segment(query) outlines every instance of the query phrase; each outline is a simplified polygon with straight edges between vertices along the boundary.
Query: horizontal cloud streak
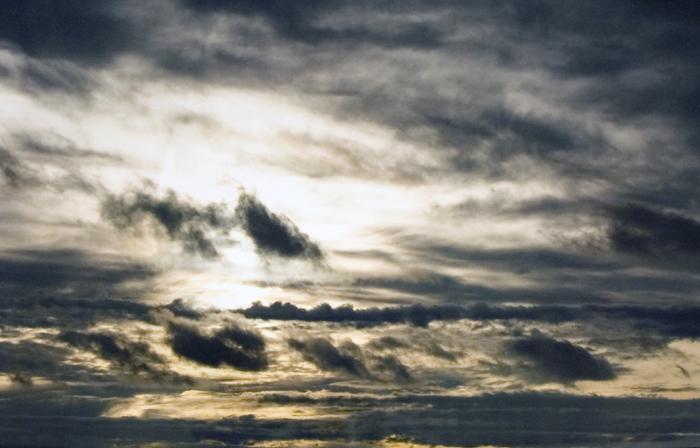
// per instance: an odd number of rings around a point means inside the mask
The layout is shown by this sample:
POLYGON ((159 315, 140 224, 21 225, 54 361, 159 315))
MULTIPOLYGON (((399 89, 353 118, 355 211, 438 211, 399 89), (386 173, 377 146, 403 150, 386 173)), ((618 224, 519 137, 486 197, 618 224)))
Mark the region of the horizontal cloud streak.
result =
MULTIPOLYGON (((505 320, 556 323, 575 321, 590 321, 600 318, 619 320, 628 320, 640 328, 652 329, 666 336, 695 338, 700 337, 700 328, 695 324, 700 317, 700 307, 688 306, 677 306, 661 307, 633 305, 535 306, 495 306, 479 303, 468 306, 450 305, 414 305, 393 307, 356 309, 351 305, 333 307, 327 304, 322 304, 310 309, 304 309, 290 303, 275 302, 267 306, 257 302, 248 308, 236 311, 251 319, 284 320, 315 322, 343 322, 362 325, 379 325, 404 323, 424 327, 435 321, 450 321, 463 320, 486 321, 505 320)), ((393 340, 386 344, 401 343, 393 340)))

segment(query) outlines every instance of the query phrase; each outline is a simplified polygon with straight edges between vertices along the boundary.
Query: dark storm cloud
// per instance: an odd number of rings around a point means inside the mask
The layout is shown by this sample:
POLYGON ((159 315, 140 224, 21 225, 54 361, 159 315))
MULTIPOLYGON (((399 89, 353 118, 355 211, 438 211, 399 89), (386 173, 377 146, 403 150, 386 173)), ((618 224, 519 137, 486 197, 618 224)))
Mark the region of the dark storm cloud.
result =
POLYGON ((120 195, 109 194, 102 200, 101 209, 103 218, 119 229, 128 229, 138 226, 145 220, 149 218, 159 226, 171 240, 179 242, 186 252, 197 254, 205 258, 215 258, 220 255, 210 234, 215 233, 225 237, 235 224, 234 219, 229 214, 225 205, 212 203, 202 207, 194 205, 180 198, 172 191, 168 191, 164 197, 158 197, 148 190, 140 191, 136 190, 120 195))
POLYGON ((69 296, 83 298, 92 296, 99 298, 109 294, 126 294, 138 291, 148 283, 156 274, 155 270, 148 266, 116 260, 73 249, 15 249, 4 251, 0 256, 0 295, 5 298, 38 297, 64 297, 69 296))
POLYGON ((304 359, 312 363, 322 370, 343 373, 352 376, 363 378, 370 378, 371 376, 364 362, 356 356, 356 354, 346 348, 337 348, 330 340, 323 338, 310 338, 305 340, 301 340, 292 338, 288 340, 289 346, 297 352, 301 353, 304 359))
POLYGON ((318 244, 312 241, 309 236, 299 230, 296 225, 285 216, 273 213, 253 195, 243 192, 240 196, 236 210, 236 214, 243 229, 253 241, 258 251, 264 255, 274 255, 287 258, 300 258, 315 261, 319 261, 323 258, 323 254, 318 244))
POLYGON ((672 212, 657 210, 640 205, 630 204, 625 206, 613 207, 608 208, 607 215, 609 222, 608 237, 613 250, 621 252, 647 256, 664 260, 687 260, 694 261, 700 253, 700 222, 687 216, 672 212))
POLYGON ((6 0, 0 3, 0 40, 4 40, 15 46, 30 56, 41 58, 62 58, 69 59, 85 64, 102 64, 109 61, 115 56, 127 50, 136 40, 128 21, 121 17, 116 10, 118 3, 113 1, 85 2, 78 0, 6 0))
POLYGON ((224 328, 211 334, 205 334, 191 324, 175 322, 169 322, 167 326, 169 337, 169 345, 175 353, 182 357, 203 365, 214 367, 220 367, 224 364, 241 370, 258 371, 266 369, 268 364, 264 340, 260 334, 252 330, 243 329, 234 324, 230 324, 224 328))
POLYGON ((579 380, 609 380, 615 378, 615 374, 611 365, 605 358, 593 355, 584 348, 573 344, 565 340, 558 340, 541 335, 537 335, 515 340, 508 345, 515 354, 525 358, 534 363, 534 368, 545 376, 551 376, 563 382, 571 382, 579 380))

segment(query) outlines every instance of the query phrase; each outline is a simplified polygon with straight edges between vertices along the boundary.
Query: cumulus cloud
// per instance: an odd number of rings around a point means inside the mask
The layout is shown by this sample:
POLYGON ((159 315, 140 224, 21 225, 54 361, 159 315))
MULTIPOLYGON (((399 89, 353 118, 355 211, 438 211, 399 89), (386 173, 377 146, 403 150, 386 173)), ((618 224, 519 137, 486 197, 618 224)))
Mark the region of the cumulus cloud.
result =
POLYGON ((615 378, 615 374, 613 368, 605 358, 593 355, 584 348, 565 340, 559 340, 540 335, 535 335, 530 337, 516 339, 510 343, 510 348, 515 354, 523 357, 533 363, 533 367, 542 375, 552 377, 563 382, 571 382, 579 380, 609 380, 615 378))
POLYGON ((236 211, 236 215, 240 221, 242 228, 254 242, 258 251, 265 255, 273 255, 286 258, 299 258, 318 261, 324 257, 318 244, 312 241, 307 234, 300 231, 295 224, 286 217, 272 212, 252 194, 244 192, 240 196, 236 211))
POLYGON ((174 353, 182 357, 203 365, 214 367, 226 365, 242 370, 253 371, 258 371, 266 369, 268 365, 267 355, 265 351, 266 344, 261 335, 255 331, 244 329, 234 324, 230 324, 224 328, 209 334, 203 332, 191 324, 173 321, 167 324, 167 328, 169 337, 168 342, 174 353))

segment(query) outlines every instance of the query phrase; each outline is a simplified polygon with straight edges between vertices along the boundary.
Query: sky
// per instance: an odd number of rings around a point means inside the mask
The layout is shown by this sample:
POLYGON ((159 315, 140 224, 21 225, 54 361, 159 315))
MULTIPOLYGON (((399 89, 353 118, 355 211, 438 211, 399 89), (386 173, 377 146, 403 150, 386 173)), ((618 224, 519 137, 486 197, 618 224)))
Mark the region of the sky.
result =
POLYGON ((700 46, 700 3, 691 1, 343 0, 4 0, 0 2, 0 398, 0 445, 11 447, 394 447, 684 447, 700 445, 700 46))

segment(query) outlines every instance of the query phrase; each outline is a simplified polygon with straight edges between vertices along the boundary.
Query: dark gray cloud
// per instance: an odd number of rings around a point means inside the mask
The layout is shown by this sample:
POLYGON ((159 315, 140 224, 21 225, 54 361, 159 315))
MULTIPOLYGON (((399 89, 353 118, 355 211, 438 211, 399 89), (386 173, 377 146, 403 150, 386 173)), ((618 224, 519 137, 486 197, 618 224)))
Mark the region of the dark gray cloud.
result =
POLYGON ((180 356, 200 364, 215 367, 226 365, 242 370, 257 371, 266 369, 268 365, 267 356, 265 350, 265 342, 261 335, 255 331, 244 329, 234 324, 230 324, 224 328, 211 334, 202 333, 196 326, 187 323, 169 322, 167 325, 169 337, 169 344, 173 351, 180 356))
POLYGON ((607 208, 607 216, 609 221, 608 236, 612 249, 620 252, 646 256, 662 260, 674 261, 695 261, 700 253, 700 222, 690 217, 677 213, 654 209, 641 205, 630 204, 625 206, 607 208))
POLYGON ((0 186, 5 187, 5 193, 42 190, 60 193, 68 191, 79 191, 84 193, 93 194, 103 189, 100 183, 86 177, 82 174, 81 167, 101 161, 119 161, 117 157, 112 156, 85 149, 78 148, 69 140, 56 135, 41 135, 33 136, 25 134, 18 134, 13 136, 14 145, 13 149, 0 147, 0 186), (47 169, 59 171, 52 175, 46 174, 47 169))
MULTIPOLYGON (((382 272, 343 284, 318 285, 294 278, 295 293, 318 292, 312 299, 433 303, 439 304, 361 309, 323 305, 307 310, 292 304, 255 305, 240 312, 252 319, 303 320, 294 326, 332 328, 400 323, 429 328, 373 328, 369 332, 406 331, 421 338, 383 336, 361 347, 328 339, 290 340, 289 345, 318 368, 358 378, 405 384, 414 377, 400 357, 403 350, 429 354, 437 366, 421 366, 420 375, 459 359, 461 345, 434 333, 453 327, 430 323, 470 319, 469 327, 498 328, 511 335, 525 334, 527 327, 572 322, 555 328, 566 338, 608 348, 615 361, 630 359, 646 342, 657 351, 674 338, 700 338, 697 269, 700 206, 697 197, 698 160, 699 40, 697 3, 537 1, 411 2, 160 0, 147 5, 139 1, 0 0, 0 69, 4 87, 34 96, 33 103, 61 111, 64 92, 104 108, 103 98, 86 94, 110 81, 104 97, 132 83, 203 86, 211 83, 278 94, 345 125, 373 123, 395 143, 411 145, 409 158, 391 148, 371 154, 341 138, 279 135, 301 148, 314 144, 313 152, 258 161, 326 182, 340 176, 388 184, 488 185, 491 181, 526 182, 515 203, 463 204, 451 218, 456 226, 473 217, 537 221, 562 246, 555 232, 578 232, 595 219, 608 246, 524 247, 508 236, 497 250, 438 243, 411 234, 387 256, 368 247, 364 255, 404 269, 407 257, 434 273, 393 277, 382 272), (507 275, 532 288, 473 283, 454 272, 473 267, 507 275), (531 182, 567 197, 528 199, 531 182), (592 340, 585 331, 600 325, 617 329, 592 340), (559 305, 503 306, 503 302, 559 305)), ((388 394, 377 399, 353 393, 383 391, 376 383, 362 390, 358 380, 344 386, 343 395, 327 397, 338 378, 308 381, 294 377, 279 383, 295 392, 286 402, 346 411, 341 417, 302 420, 249 417, 214 422, 158 419, 109 419, 100 417, 116 398, 137 393, 112 380, 126 372, 154 376, 164 368, 151 348, 123 335, 87 330, 95 324, 119 324, 131 319, 151 323, 164 314, 176 316, 168 325, 168 342, 178 355, 204 365, 257 370, 268 364, 261 336, 235 326, 212 332, 203 330, 208 314, 180 300, 161 306, 116 297, 155 293, 148 284, 158 272, 149 267, 78 251, 7 251, 0 256, 0 324, 4 334, 19 335, 30 326, 36 339, 0 343, 0 370, 23 384, 39 376, 72 380, 70 386, 14 387, 0 398, 0 438, 20 446, 187 445, 276 441, 294 446, 298 437, 341 446, 353 442, 370 446, 393 433, 417 443, 449 445, 697 445, 698 401, 523 394, 468 397, 388 394), (109 360, 113 373, 87 375, 88 365, 68 371, 66 343, 109 360), (52 347, 49 338, 58 327, 65 343, 52 347), (320 399, 303 394, 309 390, 324 391, 320 399), (107 387, 74 386, 107 381, 107 387)), ((249 235, 261 256, 323 261, 322 249, 293 223, 244 192, 235 214, 219 204, 200 206, 173 194, 162 196, 146 190, 105 196, 106 220, 124 229, 149 223, 188 252, 214 258, 237 225, 249 235)), ((81 164, 118 163, 86 148, 33 135, 0 151, 1 194, 14 200, 49 191, 103 192, 98 183, 82 176, 81 164)), ((619 369, 585 348, 562 339, 534 336, 508 341, 510 360, 517 359, 535 380, 611 379, 619 369)), ((697 392, 687 380, 694 367, 690 358, 670 367, 686 389, 657 389, 661 392, 697 392)), ((265 384, 247 384, 236 390, 261 391, 265 384)), ((442 380, 439 387, 454 387, 455 380, 442 380)))
POLYGON ((346 322, 366 324, 409 323, 413 325, 424 327, 434 320, 456 320, 465 319, 482 320, 509 319, 532 320, 551 322, 561 322, 576 318, 576 309, 563 306, 548 306, 528 307, 524 306, 496 307, 480 303, 469 306, 451 305, 414 305, 394 307, 356 309, 350 305, 345 305, 334 308, 327 304, 321 304, 311 309, 304 309, 290 303, 275 302, 267 306, 257 302, 250 307, 240 311, 248 319, 294 320, 316 322, 346 322))
POLYGON ((40 183, 35 172, 12 153, 4 148, 0 148, 0 174, 3 187, 13 189, 19 189, 23 187, 32 187, 40 183))
POLYGON ((374 339, 368 343, 368 347, 379 351, 384 350, 389 350, 407 348, 411 346, 406 340, 392 336, 383 336, 378 338, 374 339))
POLYGON ((118 3, 111 0, 86 3, 79 0, 7 0, 0 3, 0 40, 5 40, 31 56, 42 58, 63 58, 70 59, 86 64, 103 64, 110 61, 113 57, 125 51, 137 41, 128 21, 121 17, 116 9, 118 3))
POLYGON ((75 142, 58 134, 45 133, 37 134, 20 133, 13 136, 19 149, 26 154, 42 160, 50 160, 58 164, 63 164, 77 160, 82 164, 89 162, 108 162, 117 163, 123 161, 120 157, 112 154, 79 147, 75 142))
POLYGON ((224 236, 234 227, 235 223, 233 218, 228 212, 225 204, 210 204, 200 207, 178 197, 174 191, 168 191, 164 197, 158 197, 152 192, 135 190, 119 195, 108 194, 102 201, 101 208, 103 218, 119 229, 129 229, 139 225, 148 218, 158 225, 171 240, 179 242, 186 252, 197 254, 205 258, 217 258, 219 254, 214 241, 210 235, 212 233, 224 236))
POLYGON ((437 358, 440 358, 452 362, 457 362, 457 354, 447 350, 442 347, 441 345, 434 341, 428 341, 422 344, 422 346, 426 353, 437 358))
POLYGON ((240 196, 236 211, 236 215, 240 221, 242 228, 254 242, 258 251, 262 254, 290 258, 301 258, 319 262, 324 256, 318 244, 312 241, 309 236, 299 230, 295 224, 286 217, 272 212, 252 194, 244 192, 240 196))
POLYGON ((38 395, 29 389, 14 393, 0 402, 0 435, 20 446, 53 446, 57 440, 79 448, 111 444, 137 446, 157 443, 178 446, 205 446, 213 441, 238 446, 259 442, 273 442, 281 446, 299 446, 299 440, 313 440, 321 446, 338 446, 369 447, 394 434, 417 444, 457 446, 524 446, 540 443, 553 446, 572 445, 608 445, 697 446, 697 400, 676 400, 626 397, 618 398, 542 393, 490 394, 464 397, 437 394, 409 395, 381 398, 365 398, 340 394, 315 399, 299 394, 284 396, 286 403, 323 408, 336 406, 351 410, 347 416, 316 419, 270 419, 247 416, 210 421, 202 420, 145 418, 141 419, 100 417, 109 404, 98 395, 100 391, 84 387, 38 395))
POLYGON ((151 313, 154 309, 152 306, 130 298, 116 298, 94 297, 76 298, 70 293, 64 296, 57 294, 43 296, 37 293, 36 295, 13 295, 3 296, 0 300, 2 307, 0 311, 0 324, 10 327, 83 329, 102 322, 137 321, 141 322, 156 323, 151 313))
POLYGON ((27 378, 30 382, 32 377, 38 376, 47 377, 55 377, 63 379, 76 378, 75 372, 70 372, 64 368, 63 364, 68 352, 65 348, 39 341, 22 340, 17 342, 0 342, 0 371, 6 374, 20 378, 27 378))
MULTIPOLYGON (((641 331, 652 331, 667 337, 692 338, 700 337, 700 328, 696 323, 700 317, 700 307, 690 305, 656 306, 632 305, 557 305, 497 306, 480 303, 469 305, 414 305, 379 308, 375 307, 356 309, 350 305, 335 307, 326 304, 322 304, 310 309, 305 309, 289 303, 275 302, 267 306, 257 302, 250 307, 239 311, 248 319, 293 320, 312 322, 343 322, 359 325, 376 325, 404 323, 422 327, 428 326, 432 321, 453 321, 457 320, 490 321, 501 320, 543 322, 555 324, 576 321, 594 321, 601 318, 616 321, 628 321, 641 331)), ((373 348, 400 348, 406 341, 388 336, 372 342, 373 348)), ((439 357, 438 350, 434 350, 434 354, 439 357)))
POLYGON ((323 254, 318 244, 314 242, 291 221, 287 217, 273 213, 253 195, 243 192, 240 197, 235 212, 230 212, 224 203, 211 203, 204 206, 199 206, 179 197, 175 192, 169 191, 160 198, 153 190, 153 184, 147 182, 142 189, 133 189, 120 195, 108 194, 102 199, 101 208, 103 218, 119 229, 135 229, 148 219, 170 239, 179 242, 186 252, 197 254, 205 258, 216 258, 220 255, 216 244, 232 244, 226 237, 232 229, 240 227, 253 241, 259 254, 264 255, 272 255, 284 258, 299 258, 319 262, 323 260, 323 254))
POLYGON ((196 320, 200 319, 204 317, 205 313, 192 309, 191 303, 179 298, 174 300, 167 305, 163 306, 163 308, 168 310, 173 313, 173 315, 177 317, 181 317, 192 320, 196 320))
POLYGON ((336 347, 330 340, 323 338, 310 338, 305 340, 301 340, 292 338, 288 340, 289 347, 302 354, 303 358, 312 363, 322 370, 343 373, 352 376, 363 378, 370 378, 371 375, 362 359, 360 359, 350 350, 336 347))
POLYGON ((42 297, 71 297, 84 298, 88 297, 103 298, 112 294, 122 296, 141 291, 158 272, 150 266, 110 258, 75 249, 8 249, 0 255, 0 295, 5 298, 42 297))
POLYGON ((394 382, 401 383, 406 383, 412 381, 413 377, 406 366, 396 357, 392 355, 384 355, 380 356, 374 356, 372 363, 372 369, 380 373, 388 374, 394 382))
MULTIPOLYGON (((262 18, 272 27, 279 36, 294 41, 311 45, 328 44, 353 45, 371 45, 392 48, 401 47, 434 48, 442 45, 442 31, 425 23, 409 24, 394 29, 384 30, 373 29, 369 27, 355 25, 336 27, 321 24, 319 19, 330 12, 340 12, 349 5, 341 1, 320 1, 314 0, 301 3, 288 0, 275 0, 263 3, 252 0, 237 1, 215 0, 183 0, 182 3, 189 9, 202 13, 233 13, 241 16, 262 18)), ((396 12, 395 4, 386 3, 376 6, 387 12, 396 12)), ((365 9, 368 5, 358 3, 361 9, 365 9)))
POLYGON ((94 352, 117 368, 121 368, 132 374, 145 374, 155 380, 169 380, 179 382, 190 382, 191 380, 168 370, 162 357, 152 350, 147 343, 140 341, 132 341, 122 335, 103 332, 82 332, 69 330, 61 332, 58 339, 72 346, 94 352))
POLYGON ((593 355, 584 348, 564 340, 559 340, 540 335, 536 335, 514 340, 509 345, 512 352, 527 359, 533 363, 536 370, 544 376, 552 377, 563 382, 571 382, 579 380, 609 380, 615 378, 615 374, 613 368, 605 358, 593 355))

